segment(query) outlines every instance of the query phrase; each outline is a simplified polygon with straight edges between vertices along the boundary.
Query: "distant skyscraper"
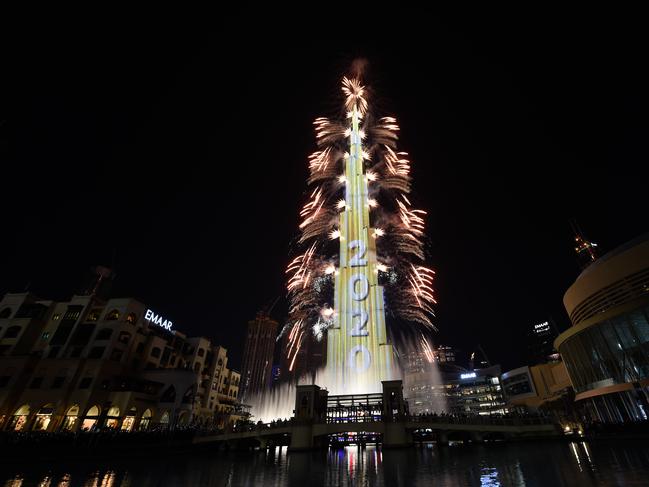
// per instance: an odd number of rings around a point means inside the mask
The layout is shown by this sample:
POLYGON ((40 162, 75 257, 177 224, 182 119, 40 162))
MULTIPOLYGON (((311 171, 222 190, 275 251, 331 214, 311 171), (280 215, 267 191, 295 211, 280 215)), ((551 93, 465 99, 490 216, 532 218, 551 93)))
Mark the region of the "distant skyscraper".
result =
POLYGON ((558 334, 554 321, 550 320, 541 323, 537 323, 530 327, 528 334, 528 344, 530 364, 535 365, 549 362, 557 358, 553 343, 558 334))
POLYGON ((243 398, 245 400, 256 394, 269 389, 270 385, 274 351, 278 328, 278 323, 270 318, 268 314, 262 311, 257 313, 256 319, 248 322, 248 326, 243 357, 242 376, 243 398))
POLYGON ((439 345, 433 352, 436 360, 439 363, 455 363, 455 351, 452 347, 443 345, 439 345))

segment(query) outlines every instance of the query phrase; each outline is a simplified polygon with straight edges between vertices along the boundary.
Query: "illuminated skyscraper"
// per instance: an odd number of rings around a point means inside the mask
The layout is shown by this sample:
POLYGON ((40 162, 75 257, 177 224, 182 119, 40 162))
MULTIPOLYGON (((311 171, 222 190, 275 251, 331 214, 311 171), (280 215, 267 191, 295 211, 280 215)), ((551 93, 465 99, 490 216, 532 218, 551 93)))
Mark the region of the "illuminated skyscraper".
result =
POLYGON ((340 263, 335 279, 335 324, 328 329, 327 360, 326 368, 327 380, 344 391, 367 392, 377 392, 381 390, 381 381, 392 379, 394 374, 394 356, 392 346, 388 341, 385 320, 383 287, 378 285, 378 271, 376 253, 376 231, 370 226, 368 188, 368 180, 364 170, 363 153, 359 128, 360 113, 356 102, 351 110, 349 144, 349 153, 345 155, 345 204, 340 214, 339 228, 340 232, 340 263))
POLYGON ((535 365, 558 359, 553 343, 558 334, 554 320, 550 320, 535 324, 528 329, 528 338, 529 360, 531 365, 535 365))
POLYGON ((270 386, 274 351, 278 328, 278 323, 270 318, 265 312, 258 312, 255 320, 249 321, 244 349, 241 382, 243 391, 242 396, 244 400, 248 399, 252 396, 268 390, 270 386))
POLYGON ((297 247, 301 252, 287 265, 289 316, 282 333, 286 337, 285 360, 289 373, 300 369, 303 355, 310 356, 313 343, 326 341, 326 366, 317 373, 317 383, 335 394, 378 392, 382 390, 381 381, 396 378, 395 356, 386 328, 384 299, 388 299, 390 314, 418 334, 435 328, 432 322, 434 300, 432 285, 434 271, 424 265, 425 211, 413 208, 408 196, 411 189, 410 163, 405 152, 397 151, 398 128, 395 117, 381 117, 372 111, 366 98, 368 90, 358 77, 343 77, 342 89, 345 96, 344 115, 331 119, 319 116, 314 122, 318 150, 309 157, 310 176, 308 182, 314 188, 301 212, 300 234, 297 247))

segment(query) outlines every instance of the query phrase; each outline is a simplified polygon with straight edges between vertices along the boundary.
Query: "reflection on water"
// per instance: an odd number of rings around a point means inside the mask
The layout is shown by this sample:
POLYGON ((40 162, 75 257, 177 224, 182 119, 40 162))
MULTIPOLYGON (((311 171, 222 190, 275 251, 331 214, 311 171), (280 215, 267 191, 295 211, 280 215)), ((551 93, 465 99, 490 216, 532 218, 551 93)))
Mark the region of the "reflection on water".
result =
POLYGON ((431 444, 409 449, 385 450, 372 446, 361 448, 353 446, 327 451, 289 454, 286 447, 260 451, 231 453, 203 452, 191 455, 143 458, 49 463, 0 464, 0 487, 143 487, 166 486, 297 486, 301 487, 338 486, 497 486, 552 486, 645 484, 649 468, 649 447, 642 442, 592 443, 582 441, 571 443, 521 443, 462 446, 439 448, 431 444))

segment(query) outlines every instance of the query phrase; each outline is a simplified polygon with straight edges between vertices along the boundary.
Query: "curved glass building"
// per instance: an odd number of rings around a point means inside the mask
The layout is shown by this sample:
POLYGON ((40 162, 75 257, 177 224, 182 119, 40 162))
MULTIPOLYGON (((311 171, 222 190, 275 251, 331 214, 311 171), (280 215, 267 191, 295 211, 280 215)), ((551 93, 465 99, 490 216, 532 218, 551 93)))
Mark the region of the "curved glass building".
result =
POLYGON ((601 257, 582 272, 564 296, 564 304, 573 326, 555 339, 555 346, 562 356, 575 391, 577 401, 582 402, 589 420, 603 422, 621 422, 645 420, 649 414, 649 236, 648 233, 601 257))

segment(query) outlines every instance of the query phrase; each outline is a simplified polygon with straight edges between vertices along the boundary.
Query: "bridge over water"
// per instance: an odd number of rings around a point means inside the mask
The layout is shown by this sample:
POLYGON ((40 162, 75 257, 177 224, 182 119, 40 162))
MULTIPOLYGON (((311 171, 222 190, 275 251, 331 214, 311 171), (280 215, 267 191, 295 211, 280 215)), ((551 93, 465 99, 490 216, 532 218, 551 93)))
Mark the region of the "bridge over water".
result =
POLYGON ((272 443, 282 443, 290 438, 290 450, 303 450, 326 445, 330 437, 344 437, 351 434, 373 435, 379 438, 384 447, 410 446, 415 438, 433 439, 445 444, 453 435, 478 441, 490 436, 509 438, 552 436, 561 435, 558 426, 540 418, 504 418, 484 416, 459 418, 448 416, 412 416, 408 414, 407 404, 403 397, 401 381, 384 381, 382 393, 372 394, 337 396, 328 396, 328 392, 314 385, 297 387, 294 417, 290 420, 258 425, 220 434, 199 436, 194 439, 195 444, 218 442, 236 443, 254 440, 262 446, 272 443))

